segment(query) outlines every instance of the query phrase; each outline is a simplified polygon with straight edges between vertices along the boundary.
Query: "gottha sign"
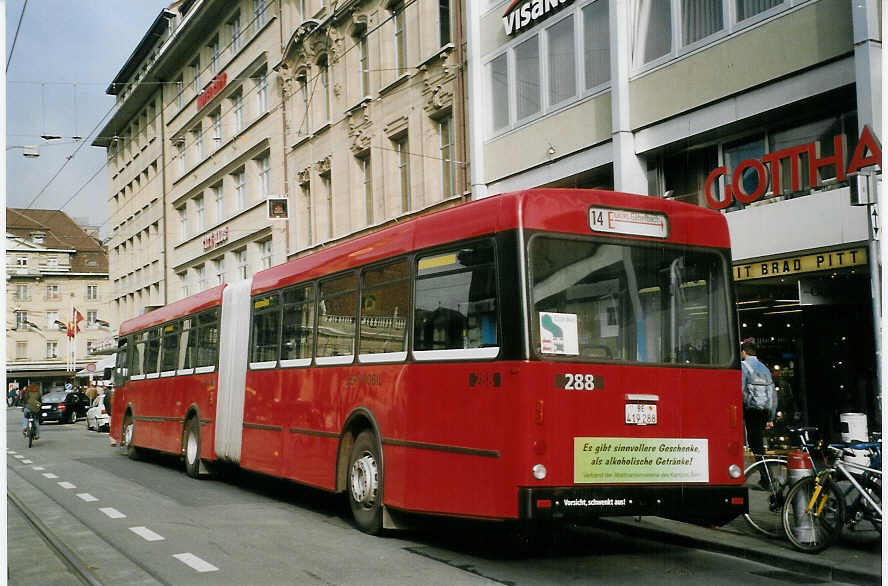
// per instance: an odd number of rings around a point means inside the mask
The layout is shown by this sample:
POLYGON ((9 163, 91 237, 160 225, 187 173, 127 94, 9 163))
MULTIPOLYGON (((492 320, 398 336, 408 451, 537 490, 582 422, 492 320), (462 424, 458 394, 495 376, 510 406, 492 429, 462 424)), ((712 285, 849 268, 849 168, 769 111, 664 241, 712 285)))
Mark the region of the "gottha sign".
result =
POLYGON ((510 36, 524 29, 534 25, 539 21, 549 16, 550 14, 559 9, 564 5, 572 3, 574 0, 527 0, 522 2, 522 0, 513 0, 507 8, 504 14, 503 19, 505 34, 510 36))

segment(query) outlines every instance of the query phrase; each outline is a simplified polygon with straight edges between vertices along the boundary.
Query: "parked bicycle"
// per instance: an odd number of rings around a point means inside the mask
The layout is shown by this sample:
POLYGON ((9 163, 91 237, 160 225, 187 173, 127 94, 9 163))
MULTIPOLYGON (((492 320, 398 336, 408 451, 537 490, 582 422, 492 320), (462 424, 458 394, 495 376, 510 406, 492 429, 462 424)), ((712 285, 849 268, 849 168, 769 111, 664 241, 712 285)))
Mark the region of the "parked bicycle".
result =
MULTIPOLYGON (((785 534, 782 522, 782 511, 786 496, 791 484, 787 461, 786 457, 757 455, 757 460, 746 468, 744 476, 744 485, 748 490, 748 511, 744 516, 749 525, 758 532, 771 537, 781 537, 785 534)), ((797 438, 803 452, 810 458, 810 448, 817 445, 812 439, 819 429, 815 427, 790 428, 790 433, 797 438)))
POLYGON ((881 535, 882 512, 881 507, 881 442, 862 443, 851 443, 844 447, 829 446, 829 451, 833 458, 831 464, 815 476, 803 478, 793 485, 787 493, 782 515, 785 532, 793 546, 803 552, 816 553, 828 548, 841 534, 843 527, 855 528, 862 522, 870 523, 881 535), (866 450, 870 456, 869 466, 850 460, 843 460, 843 457, 856 455, 852 450, 866 450), (839 479, 850 482, 850 488, 845 492, 839 485, 839 479))

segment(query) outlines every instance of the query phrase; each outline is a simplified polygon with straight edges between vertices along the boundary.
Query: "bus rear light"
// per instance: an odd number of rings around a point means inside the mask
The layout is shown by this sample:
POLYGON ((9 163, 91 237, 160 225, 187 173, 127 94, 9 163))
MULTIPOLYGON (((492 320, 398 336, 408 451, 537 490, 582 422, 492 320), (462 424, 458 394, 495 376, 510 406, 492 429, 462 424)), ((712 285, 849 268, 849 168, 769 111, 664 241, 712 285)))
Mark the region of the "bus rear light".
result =
POLYGON ((549 499, 539 499, 536 501, 536 505, 538 509, 548 509, 552 507, 552 501, 549 499))
POLYGON ((731 504, 734 505, 743 505, 745 500, 743 497, 732 497, 731 500, 731 504))
POLYGON ((546 440, 543 439, 539 440, 535 440, 532 445, 533 450, 534 454, 539 455, 544 455, 547 450, 547 445, 546 440))
POLYGON ((542 424, 544 420, 544 400, 537 400, 535 408, 535 420, 537 424, 542 424))
POLYGON ((729 475, 733 478, 737 478, 741 477, 743 473, 741 468, 736 464, 731 464, 728 469, 729 475))
POLYGON ((546 477, 547 473, 546 467, 542 464, 536 464, 532 469, 533 476, 538 480, 542 480, 546 477))
POLYGON ((737 428, 738 424, 738 409, 736 405, 729 405, 729 424, 730 428, 737 428))

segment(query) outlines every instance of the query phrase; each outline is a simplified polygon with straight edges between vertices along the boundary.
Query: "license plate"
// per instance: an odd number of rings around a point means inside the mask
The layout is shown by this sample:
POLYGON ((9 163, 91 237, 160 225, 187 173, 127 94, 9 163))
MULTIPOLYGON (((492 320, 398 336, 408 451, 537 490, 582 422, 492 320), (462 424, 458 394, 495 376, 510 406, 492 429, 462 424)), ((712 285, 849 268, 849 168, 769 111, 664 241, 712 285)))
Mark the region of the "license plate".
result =
POLYGON ((42 408, 44 410, 50 410, 51 408, 51 406, 49 405, 42 405, 41 409, 42 408))
POLYGON ((625 423, 633 425, 651 425, 657 423, 657 404, 633 404, 625 404, 625 423))

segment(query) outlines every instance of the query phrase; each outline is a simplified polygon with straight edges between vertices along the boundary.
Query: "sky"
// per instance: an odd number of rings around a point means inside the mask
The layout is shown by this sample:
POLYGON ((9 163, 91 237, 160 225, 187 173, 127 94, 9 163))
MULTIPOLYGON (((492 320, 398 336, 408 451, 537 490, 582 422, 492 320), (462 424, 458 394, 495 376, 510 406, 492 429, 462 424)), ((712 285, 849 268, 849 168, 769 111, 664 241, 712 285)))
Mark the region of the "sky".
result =
POLYGON ((6 57, 9 64, 6 73, 6 156, 7 170, 6 207, 62 210, 77 221, 101 228, 101 235, 107 235, 109 213, 107 198, 109 177, 105 165, 105 149, 91 146, 94 135, 103 127, 115 99, 104 92, 161 10, 173 0, 5 0, 6 29, 6 57), (30 159, 23 156, 24 146, 38 146, 40 157, 30 159), (17 39, 15 34, 24 5, 25 9, 17 39), (46 140, 41 135, 58 136, 63 138, 46 140))

